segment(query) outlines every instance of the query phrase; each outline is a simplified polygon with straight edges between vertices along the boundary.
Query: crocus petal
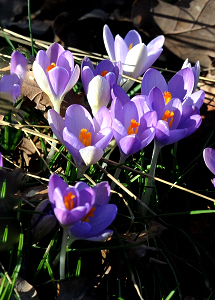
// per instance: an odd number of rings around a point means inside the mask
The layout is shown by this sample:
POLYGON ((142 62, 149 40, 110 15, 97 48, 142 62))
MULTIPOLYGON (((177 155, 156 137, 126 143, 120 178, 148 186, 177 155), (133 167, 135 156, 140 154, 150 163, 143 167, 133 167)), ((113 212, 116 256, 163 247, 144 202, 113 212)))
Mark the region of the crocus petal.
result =
POLYGON ((104 151, 100 148, 99 148, 92 146, 87 146, 89 147, 85 147, 79 150, 80 155, 84 162, 86 166, 90 166, 96 163, 100 160, 103 155, 104 151))
POLYGON ((67 50, 66 50, 62 52, 57 61, 57 66, 60 66, 66 69, 70 75, 70 71, 74 69, 74 60, 73 56, 71 52, 67 50))
POLYGON ((124 69, 124 63, 126 59, 127 54, 129 50, 128 51, 128 47, 124 40, 120 35, 116 35, 115 40, 114 48, 115 50, 116 61, 121 61, 121 62, 123 66, 123 71, 124 69))
POLYGON ((96 197, 95 200, 95 205, 103 205, 108 203, 110 195, 110 186, 108 182, 106 181, 98 183, 95 187, 94 185, 93 189, 95 192, 96 197))
POLYGON ((50 84, 50 82, 46 74, 40 64, 36 61, 33 64, 33 68, 34 76, 37 82, 37 83, 42 90, 45 92, 53 103, 55 97, 54 92, 50 84))
POLYGON ((113 235, 113 231, 111 230, 105 230, 103 231, 97 235, 92 237, 86 238, 85 239, 89 241, 99 242, 103 242, 105 241, 113 235))
POLYGON ((138 44, 142 43, 142 39, 139 33, 135 30, 130 30, 126 35, 124 39, 125 43, 126 43, 128 48, 131 47, 131 48, 138 44))
POLYGON ((87 213, 88 210, 86 206, 81 206, 83 207, 78 207, 71 210, 72 211, 67 210, 63 210, 57 207, 54 208, 54 212, 58 220, 63 227, 70 227, 77 222, 83 218, 84 218, 87 213))
POLYGON ((54 110, 53 109, 49 109, 48 112, 48 121, 51 128, 53 132, 59 141, 63 144, 64 144, 63 137, 63 130, 65 126, 65 122, 61 116, 54 110))
POLYGON ((188 97, 184 100, 183 105, 183 106, 186 105, 192 105, 198 108, 199 109, 200 109, 204 101, 205 96, 205 92, 202 90, 198 90, 200 91, 197 91, 193 93, 188 97))
POLYGON ((95 133, 99 132, 102 129, 107 127, 111 127, 112 122, 110 112, 105 106, 102 106, 96 114, 93 119, 93 121, 95 129, 95 133))
POLYGON ((104 149, 107 147, 111 140, 113 136, 112 128, 106 127, 108 128, 104 128, 97 133, 94 137, 92 143, 94 146, 99 148, 104 149))
POLYGON ((68 131, 67 127, 65 127, 63 131, 63 138, 64 144, 73 157, 77 162, 79 165, 81 162, 81 160, 79 152, 80 149, 85 147, 82 142, 78 139, 78 137, 73 134, 72 133, 68 131))
POLYGON ((54 192, 57 187, 59 188, 62 194, 66 190, 67 186, 66 184, 61 177, 55 174, 52 174, 49 179, 49 186, 48 193, 50 202, 52 203, 54 202, 53 195, 54 192))
POLYGON ((127 132, 125 128, 122 123, 119 120, 115 119, 114 118, 112 126, 113 130, 114 137, 117 143, 118 144, 121 139, 126 136, 127 136, 127 132))
MULTIPOLYGON (((41 50, 37 53, 35 60, 42 68, 47 75, 47 67, 53 62, 50 62, 49 58, 46 53, 45 51, 41 50)), ((34 68, 34 65, 33 66, 34 68)), ((34 69, 33 70, 34 72, 34 69)), ((34 75, 35 77, 35 74, 34 75)))
POLYGON ((113 204, 107 204, 99 207, 94 211, 94 217, 90 217, 89 220, 89 222, 92 228, 91 227, 91 231, 84 237, 90 237, 94 236, 98 234, 105 229, 112 223, 116 216, 117 212, 117 206, 113 204))
POLYGON ((170 80, 168 84, 168 90, 172 95, 174 98, 178 98, 181 100, 183 100, 188 94, 188 96, 192 93, 194 85, 194 76, 192 71, 190 68, 186 68, 177 72, 170 80))
POLYGON ((141 142, 137 136, 138 135, 133 134, 131 135, 129 135, 123 138, 119 141, 119 146, 122 152, 127 156, 129 156, 136 153, 137 152, 141 149, 141 142))
POLYGON ((162 74, 157 70, 153 69, 149 69, 144 75, 142 80, 141 87, 141 94, 144 95, 149 95, 150 92, 152 88, 157 87, 163 92, 168 91, 168 87, 166 82, 162 74))
POLYGON ((91 228, 92 228, 90 224, 87 222, 83 222, 79 221, 70 228, 70 234, 71 234, 73 239, 79 239, 84 238, 85 234, 86 236, 89 231, 90 233, 91 228))
POLYGON ((105 78, 99 75, 95 76, 90 82, 88 86, 87 97, 89 104, 92 110, 93 115, 95 115, 101 106, 107 106, 110 100, 110 88, 109 84, 105 78))
POLYGON ((112 34, 108 26, 106 25, 104 25, 103 32, 103 38, 106 50, 111 60, 116 60, 114 48, 114 39, 112 34))
POLYGON ((80 132, 83 128, 87 129, 87 131, 92 131, 90 132, 94 133, 94 127, 92 127, 93 123, 92 118, 89 112, 82 106, 77 104, 72 104, 74 105, 71 105, 67 108, 65 116, 65 127, 67 127, 69 132, 70 132, 76 136, 77 137, 79 136, 80 132))
POLYGON ((203 157, 206 165, 210 171, 214 174, 215 174, 215 150, 211 148, 205 148, 203 152, 203 157))
POLYGON ((11 54, 10 68, 10 72, 11 74, 15 73, 20 77, 22 82, 25 78, 27 73, 27 67, 28 61, 23 54, 17 51, 16 51, 11 54))
POLYGON ((71 90, 73 86, 77 83, 80 73, 80 69, 78 65, 75 65, 75 66, 73 70, 66 86, 63 93, 62 94, 61 98, 62 96, 62 100, 63 99, 66 93, 71 90))
POLYGON ((69 75, 66 69, 65 69, 61 67, 55 67, 48 72, 50 81, 51 84, 55 95, 57 95, 54 97, 61 100, 59 101, 63 101, 62 96, 66 86, 69 79, 69 75))
POLYGON ((86 94, 87 94, 89 82, 94 78, 94 74, 92 70, 89 67, 85 66, 80 70, 82 70, 81 75, 82 82, 85 93, 86 94))
POLYGON ((65 51, 63 47, 59 44, 58 43, 54 43, 47 49, 46 53, 50 61, 50 63, 54 63, 57 64, 57 61, 60 55, 65 51))
POLYGON ((156 111, 158 119, 162 119, 165 109, 166 103, 163 94, 159 88, 155 87, 149 92, 148 101, 149 105, 153 108, 152 109, 156 111))

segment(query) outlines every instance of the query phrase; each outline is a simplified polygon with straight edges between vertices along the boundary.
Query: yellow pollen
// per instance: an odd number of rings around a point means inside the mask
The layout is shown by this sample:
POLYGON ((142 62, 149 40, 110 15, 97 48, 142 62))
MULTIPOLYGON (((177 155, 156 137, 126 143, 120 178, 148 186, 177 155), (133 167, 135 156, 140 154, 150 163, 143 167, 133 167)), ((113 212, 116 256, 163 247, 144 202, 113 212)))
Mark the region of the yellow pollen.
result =
POLYGON ((135 134, 137 134, 138 128, 140 124, 140 122, 139 124, 136 120, 132 119, 131 122, 131 123, 127 131, 128 135, 135 134))
POLYGON ((81 221, 84 222, 89 222, 89 217, 94 217, 94 211, 96 210, 95 207, 92 207, 91 209, 87 214, 81 221))
POLYGON ((104 77, 108 72, 105 70, 101 72, 101 76, 104 77))
POLYGON ((128 50, 130 51, 133 45, 133 44, 132 42, 129 46, 128 50))
POLYGON ((51 65, 47 67, 46 71, 48 72, 55 67, 56 67, 56 64, 55 63, 51 63, 51 65))
POLYGON ((169 121, 169 129, 172 125, 173 121, 174 112, 170 112, 168 109, 167 111, 165 111, 163 115, 162 120, 167 121, 169 120, 167 119, 171 119, 169 121))
POLYGON ((64 196, 64 200, 65 208, 68 210, 72 210, 74 206, 74 201, 72 199, 76 197, 70 192, 69 192, 67 196, 64 196))
POLYGON ((88 130, 86 129, 84 129, 84 128, 80 130, 79 139, 86 147, 91 145, 91 133, 86 131, 88 130))
POLYGON ((167 91, 163 93, 166 104, 167 103, 172 99, 172 96, 170 92, 167 91))

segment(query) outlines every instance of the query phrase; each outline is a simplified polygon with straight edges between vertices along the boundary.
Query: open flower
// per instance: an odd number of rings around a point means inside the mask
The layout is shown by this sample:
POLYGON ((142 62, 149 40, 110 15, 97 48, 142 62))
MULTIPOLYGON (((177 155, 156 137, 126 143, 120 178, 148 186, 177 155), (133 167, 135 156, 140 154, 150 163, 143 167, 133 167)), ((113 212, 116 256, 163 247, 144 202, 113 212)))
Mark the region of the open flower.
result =
MULTIPOLYGON (((187 103, 185 99, 185 105, 179 98, 173 98, 167 102, 164 95, 158 87, 154 87, 149 94, 148 99, 148 103, 151 108, 157 112, 158 121, 156 127, 155 140, 157 144, 160 148, 166 145, 171 144, 180 140, 192 134, 200 125, 202 121, 198 108, 195 108, 194 103, 191 98, 188 97, 187 103), (190 103, 189 105, 189 101, 190 98, 190 103)), ((202 92, 200 96, 203 103, 204 95, 202 98, 202 92)), ((197 98, 195 102, 198 102, 197 98)))
POLYGON ((0 81, 0 92, 3 93, 7 94, 11 97, 13 98, 13 103, 15 103, 18 97, 21 93, 21 87, 27 73, 27 66, 28 62, 24 55, 17 51, 16 51, 12 53, 10 64, 11 64, 10 69, 10 74, 7 74, 2 77, 0 81))
MULTIPOLYGON (((215 175, 215 150, 211 148, 205 148, 203 152, 203 157, 206 165, 211 172, 215 175)), ((213 178, 212 182, 215 188, 215 178, 213 178)))
POLYGON ((194 83, 193 92, 194 92, 197 86, 199 80, 200 70, 200 64, 198 60, 195 65, 192 67, 188 60, 189 59, 186 59, 183 64, 182 67, 182 69, 189 67, 192 71, 194 76, 194 83))
POLYGON ((117 63, 113 63, 109 60, 103 60, 97 65, 95 69, 92 63, 89 58, 85 57, 82 62, 81 71, 81 76, 84 90, 88 100, 90 106, 92 110, 93 115, 95 115, 101 106, 107 106, 111 99, 111 89, 114 84, 119 84, 121 79, 122 69, 121 62, 117 63))
POLYGON ((99 161, 103 154, 104 150, 111 140, 113 135, 111 127, 111 117, 109 111, 106 107, 102 106, 93 119, 89 113, 84 107, 80 105, 74 104, 67 108, 64 121, 62 117, 52 109, 48 111, 48 117, 49 123, 54 133, 59 140, 66 146, 68 150, 71 154, 77 166, 84 172, 90 165, 94 164, 99 161))
MULTIPOLYGON (((90 212, 81 220, 75 224, 70 228, 70 235, 73 240, 82 239, 94 241, 103 241, 112 235, 113 231, 109 229, 106 229, 113 221, 115 219, 117 212, 117 206, 113 204, 108 204, 109 199, 110 195, 110 187, 108 182, 101 182, 92 188, 95 192, 95 202, 90 212)), ((80 182, 76 185, 79 191, 87 187, 87 184, 83 182, 80 182)))
MULTIPOLYGON (((146 71, 157 59, 160 55, 163 49, 162 49, 164 42, 164 36, 159 36, 151 41, 147 46, 143 43, 140 35, 136 30, 132 30, 128 32, 124 39, 119 35, 114 38, 108 26, 105 24, 103 31, 103 37, 106 50, 111 60, 116 61, 121 61, 123 66, 123 74, 136 79, 146 71)), ((123 89, 126 91, 135 83, 131 80, 126 80, 123 85, 123 89)))
POLYGON ((73 56, 71 52, 66 50, 60 45, 54 42, 46 51, 40 50, 37 54, 35 61, 33 65, 33 70, 35 78, 37 82, 40 87, 49 97, 56 111, 60 113, 60 106, 63 99, 67 92, 71 90, 76 83, 79 77, 80 71, 78 64, 74 66, 74 61, 73 56))
POLYGON ((120 91, 118 91, 117 97, 113 100, 111 108, 111 113, 113 117, 113 122, 112 126, 115 139, 120 149, 121 155, 121 160, 123 160, 147 146, 153 139, 155 134, 155 129, 157 122, 157 115, 155 111, 150 111, 145 101, 145 96, 136 96, 129 101, 123 104, 123 100, 120 100, 120 91))
POLYGON ((55 215, 62 227, 67 228, 71 227, 73 225, 84 218, 89 214, 93 207, 95 200, 95 191, 87 185, 83 188, 79 189, 79 182, 73 187, 68 187, 66 183, 56 174, 53 174, 50 176, 48 190, 49 199, 52 205, 53 209, 55 215))

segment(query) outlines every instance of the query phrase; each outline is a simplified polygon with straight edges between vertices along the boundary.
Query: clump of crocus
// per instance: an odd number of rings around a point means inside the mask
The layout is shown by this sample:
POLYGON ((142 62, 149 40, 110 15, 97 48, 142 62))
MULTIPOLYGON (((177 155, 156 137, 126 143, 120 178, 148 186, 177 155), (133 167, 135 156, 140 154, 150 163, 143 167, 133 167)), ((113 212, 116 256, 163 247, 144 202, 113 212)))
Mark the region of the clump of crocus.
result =
MULTIPOLYGON (((215 175, 215 150, 211 148, 205 148, 203 152, 203 157, 206 165, 211 172, 215 175)), ((212 182, 215 188, 215 177, 214 179, 213 177, 212 182)))
MULTIPOLYGON (((131 77, 135 79, 142 75, 157 59, 160 55, 163 49, 162 49, 164 42, 164 35, 159 36, 151 41, 147 46, 143 43, 140 34, 136 30, 132 30, 128 32, 124 39, 120 35, 116 35, 115 40, 108 26, 105 24, 103 31, 103 36, 105 47, 110 59, 114 61, 121 61, 123 68, 123 74, 127 76, 131 77)), ((126 91, 133 85, 134 81, 125 79, 127 80, 123 80, 123 89, 126 91)))
POLYGON ((76 83, 79 77, 80 69, 78 65, 74 65, 74 60, 73 56, 71 52, 66 50, 60 45, 54 42, 46 51, 41 50, 37 53, 35 61, 33 64, 33 68, 34 76, 39 86, 49 97, 53 105, 55 110, 60 114, 60 106, 63 99, 67 92, 71 90, 76 83))
POLYGON ((82 62, 81 69, 81 76, 84 90, 91 108, 93 115, 95 115, 101 106, 107 106, 111 99, 111 90, 114 84, 119 84, 121 79, 122 72, 122 68, 121 63, 113 63, 109 60, 104 60, 99 63, 95 68, 89 58, 85 57, 82 62))
POLYGON ((67 108, 65 116, 65 120, 56 112, 52 109, 48 111, 48 120, 53 132, 62 144, 66 146, 68 150, 71 154, 78 168, 84 173, 88 167, 94 164, 100 160, 103 155, 104 150, 111 140, 113 135, 111 127, 111 117, 109 111, 105 106, 101 107, 93 119, 88 111, 84 107, 80 105, 74 104, 67 108))
POLYGON ((10 64, 10 74, 7 74, 2 77, 0 81, 0 92, 3 93, 8 94, 13 100, 14 105, 18 97, 21 93, 21 87, 27 73, 27 66, 28 62, 24 55, 17 51, 16 51, 12 53, 10 64))
POLYGON ((94 208, 93 206, 95 202, 95 190, 91 188, 87 185, 83 187, 80 187, 78 182, 75 186, 68 186, 58 175, 54 174, 50 176, 48 191, 49 199, 52 205, 54 213, 56 217, 63 229, 63 234, 61 250, 60 259, 60 278, 63 279, 65 278, 65 261, 67 240, 69 231, 69 228, 81 220, 92 214, 93 214, 94 208))
POLYGON ((200 70, 200 64, 198 60, 193 67, 191 65, 188 60, 188 57, 184 62, 182 66, 182 69, 187 68, 187 67, 191 69, 193 73, 194 77, 194 83, 193 92, 194 92, 197 86, 199 80, 200 70))
MULTIPOLYGON (((112 223, 116 216, 117 212, 117 206, 113 204, 108 204, 109 199, 110 195, 110 187, 108 182, 101 182, 92 188, 95 192, 95 202, 89 214, 86 215, 82 220, 78 222, 70 228, 70 232, 71 243, 75 240, 81 239, 93 241, 104 241, 110 237, 114 232, 110 229, 106 228, 112 223)), ((79 190, 87 187, 87 183, 81 182, 77 184, 79 190)))

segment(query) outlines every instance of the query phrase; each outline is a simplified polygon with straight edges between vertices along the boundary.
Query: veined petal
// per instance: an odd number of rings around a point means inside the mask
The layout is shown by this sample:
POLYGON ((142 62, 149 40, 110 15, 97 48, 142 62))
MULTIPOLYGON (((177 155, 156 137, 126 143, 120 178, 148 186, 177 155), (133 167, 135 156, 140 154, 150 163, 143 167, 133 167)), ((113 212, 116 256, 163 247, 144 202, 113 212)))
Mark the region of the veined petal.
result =
POLYGON ((110 100, 110 86, 106 79, 103 77, 99 75, 95 76, 90 82, 88 86, 87 97, 89 104, 92 110, 93 115, 95 115, 101 106, 107 106, 110 100))
POLYGON ((57 61, 57 66, 60 66, 65 68, 69 73, 69 70, 73 70, 74 68, 74 60, 73 56, 71 52, 67 50, 65 50, 65 51, 61 53, 57 61))
POLYGON ((166 103, 163 94, 159 88, 155 87, 149 92, 148 101, 149 105, 151 106, 153 110, 157 112, 157 115, 158 119, 162 119, 164 111, 166 110, 166 103))
POLYGON ((86 166, 90 166, 96 163, 100 160, 103 155, 104 151, 100 148, 99 148, 92 146, 87 146, 89 147, 85 147, 79 150, 80 155, 84 162, 86 166))
POLYGON ((141 75, 152 66, 154 62, 158 59, 161 54, 163 50, 162 48, 160 49, 159 49, 156 51, 148 53, 147 58, 145 64, 142 69, 141 71, 141 75))
POLYGON ((79 151, 80 149, 85 147, 81 141, 79 141, 78 137, 73 134, 72 133, 68 131, 67 127, 65 127, 63 131, 63 138, 64 144, 67 148, 69 152, 70 152, 74 159, 75 160, 76 160, 79 165, 80 163, 80 156, 79 151))
POLYGON ((17 51, 14 51, 11 56, 10 67, 10 72, 11 74, 15 73, 20 77, 22 82, 25 78, 27 73, 27 67, 28 61, 23 54, 17 51))
POLYGON ((150 41, 147 46, 148 52, 149 53, 157 52, 158 49, 163 47, 165 39, 163 35, 161 35, 157 37, 150 41))
POLYGON ((112 34, 108 26, 106 25, 104 25, 103 32, 103 38, 106 50, 111 60, 116 60, 114 46, 114 39, 112 34))
MULTIPOLYGON (((53 62, 50 62, 49 58, 46 53, 45 51, 41 50, 39 51, 38 52, 36 56, 35 61, 41 66, 45 73, 47 73, 47 67, 53 62)), ((33 72, 34 70, 34 63, 33 65, 33 72)))
POLYGON ((64 144, 63 137, 63 130, 65 126, 65 122, 61 116, 53 109, 49 109, 48 112, 48 121, 51 128, 53 132, 58 139, 62 144, 64 144))
POLYGON ((113 122, 112 126, 113 132, 114 137, 117 143, 118 144, 121 139, 126 136, 127 136, 127 132, 125 128, 121 122, 116 119, 114 119, 113 122))
POLYGON ((215 150, 211 148, 205 148, 203 152, 203 157, 206 165, 210 171, 214 174, 215 174, 215 150))
POLYGON ((106 181, 104 181, 97 184, 97 185, 93 187, 93 189, 95 192, 96 197, 95 201, 95 205, 103 205, 108 203, 110 195, 110 186, 108 182, 106 181))
POLYGON ((198 90, 200 91, 197 91, 193 93, 188 97, 186 98, 182 104, 183 106, 190 105, 197 107, 199 109, 200 109, 204 101, 205 96, 205 92, 202 90, 198 90))
POLYGON ((87 66, 85 66, 82 68, 81 77, 83 86, 85 93, 86 94, 87 94, 88 88, 89 83, 94 77, 93 71, 87 66))

